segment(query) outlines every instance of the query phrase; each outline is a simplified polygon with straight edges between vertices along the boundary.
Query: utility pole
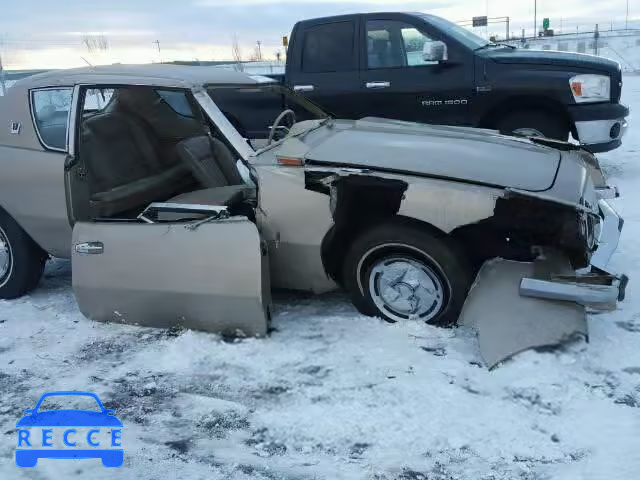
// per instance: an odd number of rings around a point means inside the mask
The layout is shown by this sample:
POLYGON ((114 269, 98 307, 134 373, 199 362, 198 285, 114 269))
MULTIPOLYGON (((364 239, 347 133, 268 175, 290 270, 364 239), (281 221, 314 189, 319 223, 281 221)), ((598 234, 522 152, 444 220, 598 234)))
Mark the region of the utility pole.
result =
POLYGON ((625 30, 628 30, 629 9, 629 0, 627 0, 626 3, 626 8, 625 25, 625 30))
POLYGON ((262 43, 259 39, 257 42, 257 57, 258 61, 262 61, 262 57, 261 46, 262 43))
POLYGON ((157 40, 151 43, 154 43, 157 47, 157 48, 159 56, 160 63, 163 63, 162 58, 160 42, 161 41, 157 40))
POLYGON ((534 33, 533 37, 538 37, 537 26, 537 0, 534 0, 534 33))
POLYGON ((4 71, 2 59, 2 55, 0 52, 0 86, 2 90, 2 96, 6 95, 6 94, 5 71, 4 71))

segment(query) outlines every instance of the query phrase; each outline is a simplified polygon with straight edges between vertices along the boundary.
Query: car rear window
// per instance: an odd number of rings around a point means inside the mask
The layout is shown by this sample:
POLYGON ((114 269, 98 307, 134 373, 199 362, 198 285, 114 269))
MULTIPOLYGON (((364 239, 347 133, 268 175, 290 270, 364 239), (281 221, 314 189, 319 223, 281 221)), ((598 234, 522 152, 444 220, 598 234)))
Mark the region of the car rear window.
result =
POLYGON ((352 70, 356 68, 354 43, 355 37, 354 22, 348 21, 318 25, 310 28, 306 31, 303 50, 302 70, 307 73, 336 72, 352 70))
POLYGON ((67 147, 67 132, 69 115, 72 99, 72 88, 61 88, 59 89, 53 89, 37 90, 32 92, 32 110, 36 129, 41 140, 45 147, 53 150, 66 151, 67 147))

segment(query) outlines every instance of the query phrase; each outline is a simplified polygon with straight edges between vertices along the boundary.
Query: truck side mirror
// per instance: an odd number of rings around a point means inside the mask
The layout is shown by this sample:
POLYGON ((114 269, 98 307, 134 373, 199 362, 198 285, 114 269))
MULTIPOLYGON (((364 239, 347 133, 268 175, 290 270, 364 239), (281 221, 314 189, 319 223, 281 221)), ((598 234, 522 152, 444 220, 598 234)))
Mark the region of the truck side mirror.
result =
POLYGON ((425 43, 423 49, 423 60, 427 62, 443 62, 448 60, 448 51, 447 46, 444 42, 440 41, 430 41, 425 43))

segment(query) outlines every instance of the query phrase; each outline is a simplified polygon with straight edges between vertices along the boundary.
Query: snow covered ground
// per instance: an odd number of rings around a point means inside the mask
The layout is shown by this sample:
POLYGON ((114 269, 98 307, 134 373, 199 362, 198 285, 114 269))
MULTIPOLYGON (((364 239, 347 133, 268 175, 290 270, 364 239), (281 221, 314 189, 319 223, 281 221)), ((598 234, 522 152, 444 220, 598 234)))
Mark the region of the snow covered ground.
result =
MULTIPOLYGON (((637 479, 640 471, 640 239, 640 122, 632 119, 631 130, 622 148, 602 156, 606 169, 625 195, 616 204, 627 220, 623 241, 612 266, 631 275, 628 299, 617 312, 590 317, 591 343, 577 342, 558 351, 526 352, 491 373, 482 367, 474 334, 466 329, 443 330, 420 325, 391 325, 358 315, 343 295, 330 295, 319 298, 283 295, 276 296, 275 330, 269 339, 228 343, 210 334, 94 323, 81 316, 73 299, 68 262, 52 262, 39 289, 27 298, 0 304, 0 479, 28 478, 237 479, 514 480, 637 479), (17 438, 15 423, 42 393, 55 390, 84 390, 96 392, 123 422, 124 467, 119 470, 104 469, 98 460, 41 460, 35 469, 18 469, 12 461, 17 438)), ((624 100, 640 112, 640 77, 626 76, 624 100)))

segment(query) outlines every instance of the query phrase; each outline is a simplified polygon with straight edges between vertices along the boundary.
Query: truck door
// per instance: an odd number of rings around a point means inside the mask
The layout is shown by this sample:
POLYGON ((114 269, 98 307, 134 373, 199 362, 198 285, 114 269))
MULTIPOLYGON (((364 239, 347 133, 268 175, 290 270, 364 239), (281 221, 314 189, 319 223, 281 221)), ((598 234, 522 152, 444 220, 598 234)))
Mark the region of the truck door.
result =
POLYGON ((368 115, 427 123, 459 125, 468 124, 469 105, 472 99, 474 79, 473 56, 443 36, 417 17, 400 14, 372 14, 364 17, 361 32, 361 72, 360 101, 366 104, 368 115), (440 62, 428 61, 423 58, 424 47, 437 40, 444 41, 447 46, 447 60, 440 62))
POLYGON ((80 222, 75 224, 73 231, 72 266, 73 288, 80 309, 85 316, 96 320, 165 328, 176 325, 223 334, 255 336, 266 335, 270 308, 270 290, 267 251, 254 224, 244 217, 209 221, 153 223, 137 221, 80 222))
POLYGON ((339 118, 360 118, 362 110, 354 95, 359 89, 357 34, 359 27, 358 16, 334 17, 330 21, 306 22, 297 28, 294 34, 293 51, 289 53, 290 57, 287 69, 287 83, 289 87, 305 96, 339 118))

